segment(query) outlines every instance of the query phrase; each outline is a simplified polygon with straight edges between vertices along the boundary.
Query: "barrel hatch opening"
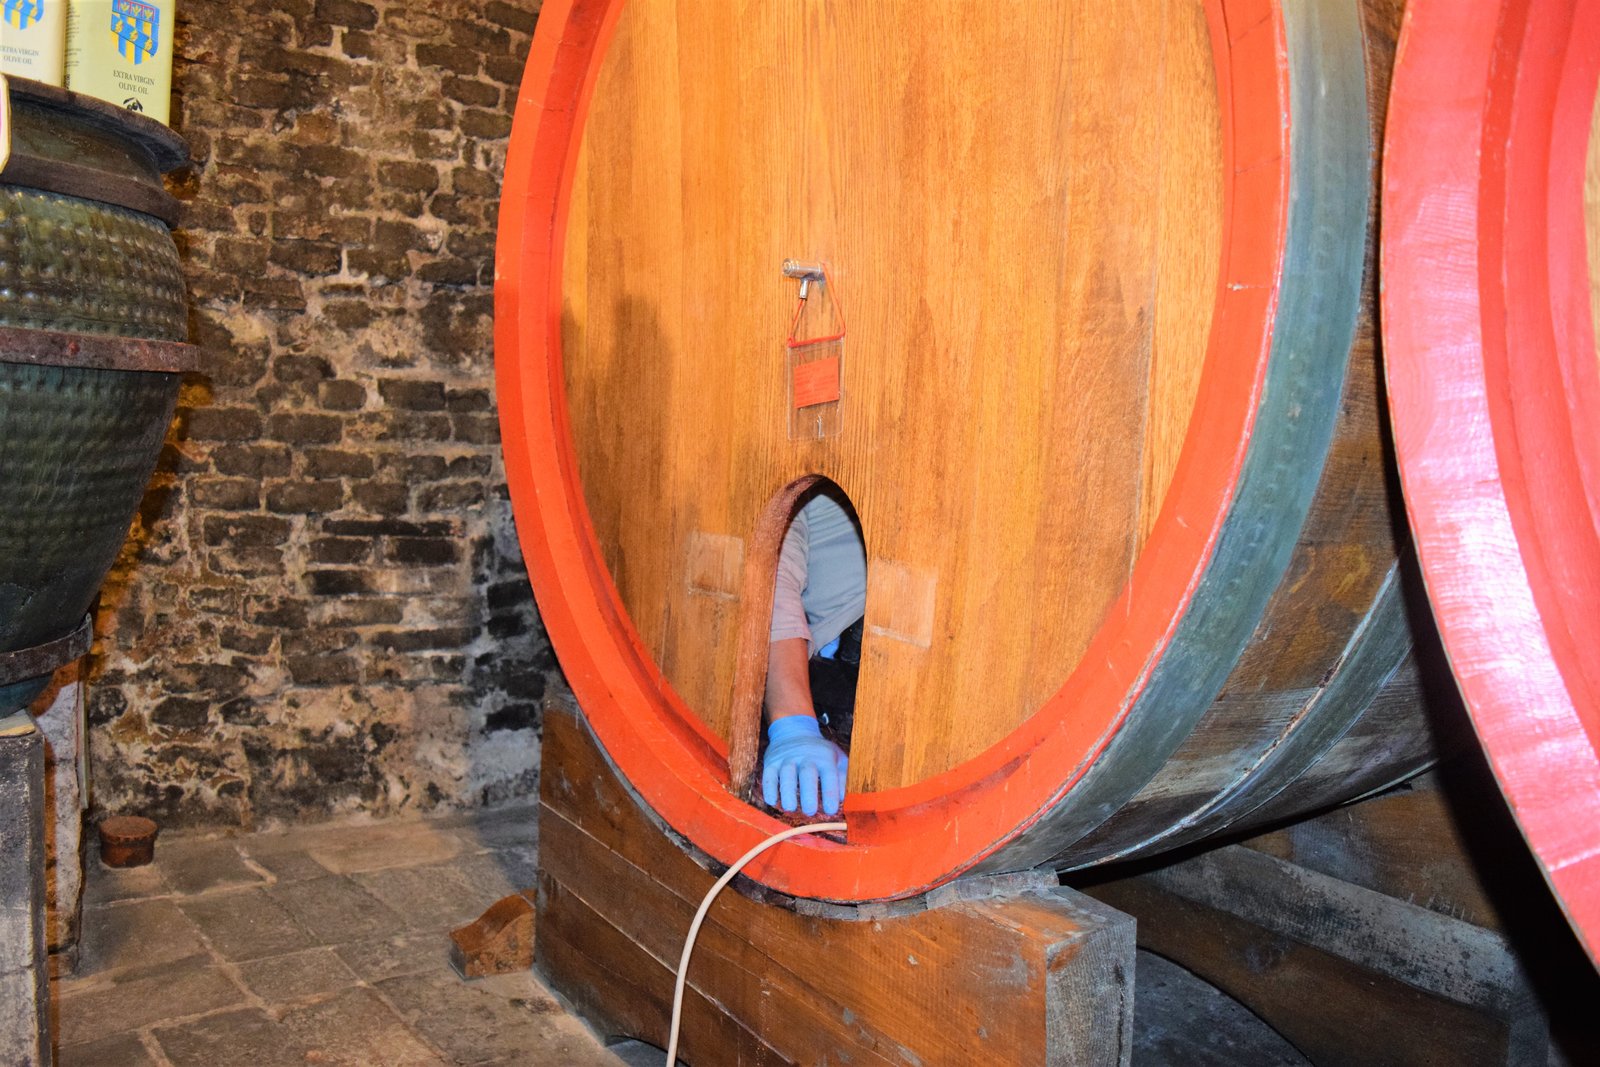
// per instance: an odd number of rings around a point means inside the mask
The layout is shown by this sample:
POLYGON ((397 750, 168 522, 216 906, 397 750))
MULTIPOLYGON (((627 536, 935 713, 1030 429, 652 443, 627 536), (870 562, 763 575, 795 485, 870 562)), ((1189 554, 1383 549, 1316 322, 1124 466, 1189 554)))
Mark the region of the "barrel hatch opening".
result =
MULTIPOLYGON (((844 489, 827 478, 811 474, 786 486, 763 510, 751 539, 744 578, 746 615, 741 621, 730 745, 730 787, 734 793, 788 821, 821 817, 834 789, 824 778, 823 743, 838 756, 836 787, 844 794, 862 652, 867 578, 865 541, 859 516, 844 489), (763 777, 769 757, 769 726, 774 720, 803 715, 816 721, 819 744, 806 750, 807 770, 785 789, 775 786, 777 806, 767 806, 763 777), (812 801, 802 784, 816 770, 815 816, 803 811, 812 801)), ((773 781, 783 781, 779 762, 773 769, 773 781)))

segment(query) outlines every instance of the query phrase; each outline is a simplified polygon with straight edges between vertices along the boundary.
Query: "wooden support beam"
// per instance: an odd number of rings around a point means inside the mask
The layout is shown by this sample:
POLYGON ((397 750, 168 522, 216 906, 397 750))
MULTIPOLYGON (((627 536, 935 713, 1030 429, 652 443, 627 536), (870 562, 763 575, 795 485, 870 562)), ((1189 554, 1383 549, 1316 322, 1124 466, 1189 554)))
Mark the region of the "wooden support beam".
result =
MULTIPOLYGON (((682 1056, 697 1067, 719 1064, 918 1063, 1128 1064, 1130 1057, 1134 947, 1130 919, 1057 883, 1049 874, 954 883, 929 899, 892 906, 849 908, 780 898, 738 881, 719 897, 700 933, 690 970, 684 1009, 682 1056)), ((546 711, 543 756, 537 967, 605 1035, 666 1044, 675 967, 692 914, 715 876, 636 804, 572 709, 553 705, 546 711)))
POLYGON ((1475 759, 1457 758, 1434 773, 1378 797, 1190 858, 1123 872, 1084 872, 1078 882, 1087 893, 1137 918, 1140 947, 1172 960, 1241 1001, 1317 1064, 1529 1064, 1598 1062, 1600 1031, 1592 1009, 1600 995, 1600 980, 1579 948, 1520 841, 1484 767, 1475 759))

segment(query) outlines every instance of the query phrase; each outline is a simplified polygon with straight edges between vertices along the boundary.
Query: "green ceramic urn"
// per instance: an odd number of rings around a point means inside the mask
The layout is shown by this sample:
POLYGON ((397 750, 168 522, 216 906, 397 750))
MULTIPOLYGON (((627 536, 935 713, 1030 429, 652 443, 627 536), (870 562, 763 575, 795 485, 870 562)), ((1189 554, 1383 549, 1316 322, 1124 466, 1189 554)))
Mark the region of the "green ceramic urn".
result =
POLYGON ((187 344, 187 307, 178 254, 169 229, 179 206, 162 185, 162 174, 187 161, 186 145, 165 126, 102 102, 36 83, 9 79, 9 155, 0 176, 0 719, 21 709, 44 687, 55 668, 85 653, 92 635, 86 614, 123 543, 158 458, 175 406, 181 374, 194 367, 194 349, 187 344))

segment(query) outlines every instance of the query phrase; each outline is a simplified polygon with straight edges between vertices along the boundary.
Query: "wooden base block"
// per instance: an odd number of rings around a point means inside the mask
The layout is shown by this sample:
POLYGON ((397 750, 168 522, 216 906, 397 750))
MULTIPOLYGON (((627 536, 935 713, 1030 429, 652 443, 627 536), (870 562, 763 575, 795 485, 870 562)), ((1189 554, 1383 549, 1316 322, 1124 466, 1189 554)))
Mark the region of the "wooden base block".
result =
MULTIPOLYGON (((680 1056, 695 1067, 723 1064, 1128 1064, 1131 1044, 1134 943, 1132 920, 1044 875, 956 883, 918 904, 860 909, 748 896, 736 881, 713 905, 695 946, 685 996, 680 1056)), ((543 754, 537 967, 605 1035, 666 1045, 676 964, 693 914, 715 877, 650 818, 615 774, 575 711, 553 704, 546 711, 543 754)))

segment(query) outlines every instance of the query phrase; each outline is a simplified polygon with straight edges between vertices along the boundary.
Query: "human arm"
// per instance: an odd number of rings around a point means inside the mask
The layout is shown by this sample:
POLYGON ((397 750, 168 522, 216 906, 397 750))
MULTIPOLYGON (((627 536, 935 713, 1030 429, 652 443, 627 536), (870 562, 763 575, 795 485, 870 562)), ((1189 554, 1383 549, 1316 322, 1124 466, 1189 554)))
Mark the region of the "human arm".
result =
POLYGON ((803 512, 791 525, 782 548, 776 579, 764 707, 768 726, 768 743, 762 771, 763 794, 767 804, 791 812, 798 808, 810 816, 817 813, 819 802, 826 813, 835 814, 844 795, 847 759, 838 746, 822 737, 816 722, 809 677, 810 632, 802 602, 807 575, 807 526, 803 512))

